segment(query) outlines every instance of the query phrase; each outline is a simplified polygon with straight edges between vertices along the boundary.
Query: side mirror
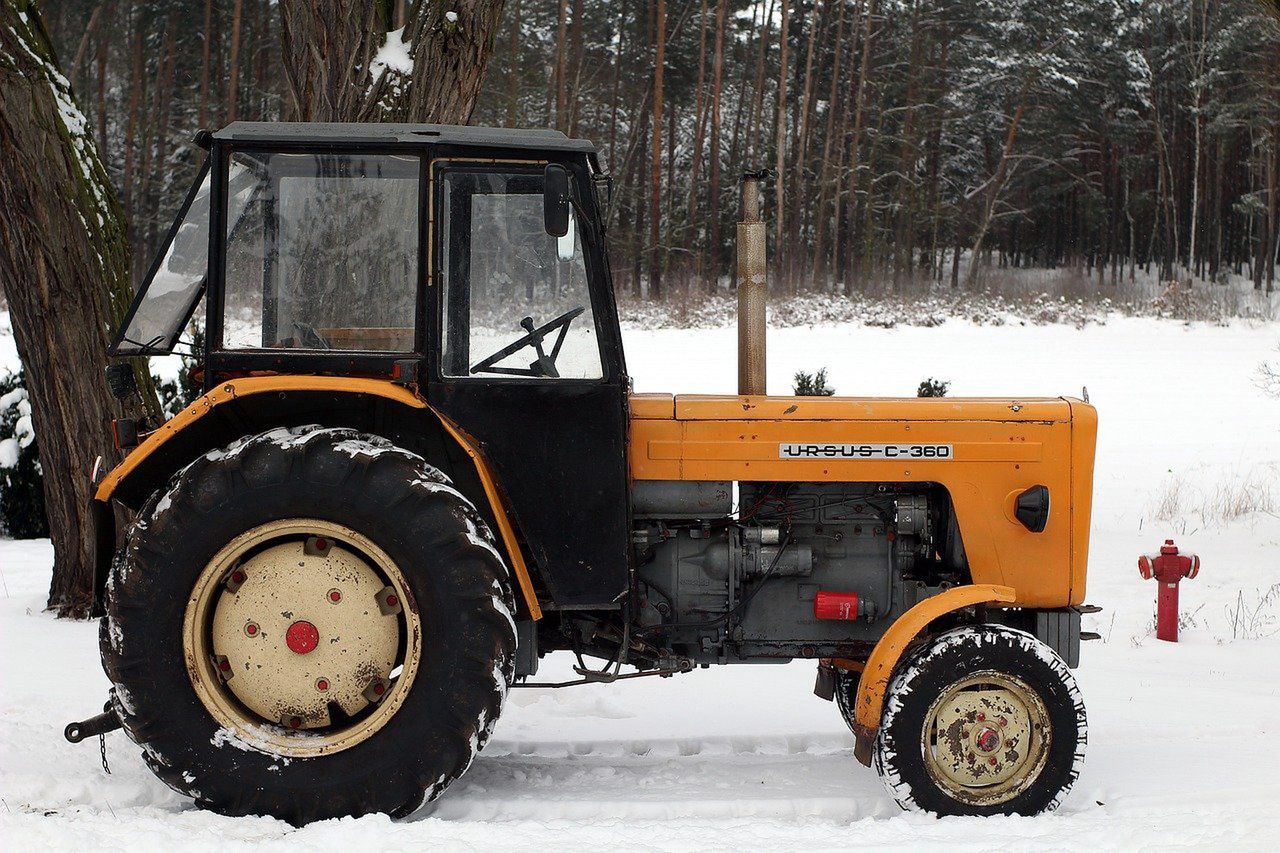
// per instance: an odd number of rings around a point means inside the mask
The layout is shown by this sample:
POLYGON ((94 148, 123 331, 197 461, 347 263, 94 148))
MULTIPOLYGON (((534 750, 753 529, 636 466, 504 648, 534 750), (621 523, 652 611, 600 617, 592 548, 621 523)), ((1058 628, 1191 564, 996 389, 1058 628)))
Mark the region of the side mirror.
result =
POLYGON ((557 164, 550 164, 544 170, 544 227, 547 234, 559 238, 564 237, 568 232, 571 206, 570 197, 570 176, 568 170, 557 164))

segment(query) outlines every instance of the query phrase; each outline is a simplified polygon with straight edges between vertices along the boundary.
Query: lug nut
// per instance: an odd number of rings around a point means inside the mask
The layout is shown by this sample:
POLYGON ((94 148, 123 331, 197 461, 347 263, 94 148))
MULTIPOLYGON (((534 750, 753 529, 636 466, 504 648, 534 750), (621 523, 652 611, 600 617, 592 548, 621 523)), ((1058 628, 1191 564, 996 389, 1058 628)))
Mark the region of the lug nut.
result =
POLYGON ((247 636, 254 637, 259 634, 259 627, 256 623, 250 622, 245 625, 244 631, 247 636))
POLYGON ((978 712, 976 716, 976 720, 980 722, 985 721, 985 714, 982 712, 978 712))
POLYGON ((992 756, 988 761, 989 765, 994 766, 998 763, 996 757, 992 756))
POLYGON ((382 695, 385 691, 385 685, 380 682, 373 685, 373 691, 375 695, 382 695))
POLYGON ((390 594, 386 596, 386 602, 389 607, 393 607, 397 606, 398 602, 398 598, 395 594, 390 594))
POLYGON ((319 678, 316 682, 316 689, 321 692, 328 691, 329 687, 329 683, 327 679, 323 678, 319 678))
POLYGON ((328 599, 333 603, 337 603, 341 601, 342 597, 341 591, 335 588, 330 590, 327 594, 328 599))
POLYGON ((297 716, 292 716, 287 720, 289 728, 300 728, 302 724, 301 718, 297 716))
POLYGON ((226 659, 219 661, 218 666, 219 670, 223 672, 231 671, 231 664, 226 659))
POLYGON ((237 584, 242 584, 246 580, 246 576, 244 572, 240 570, 234 570, 231 575, 231 580, 237 584))
POLYGON ((999 725, 1002 727, 1006 727, 1008 723, 1007 719, 1003 716, 1001 716, 998 721, 999 725))

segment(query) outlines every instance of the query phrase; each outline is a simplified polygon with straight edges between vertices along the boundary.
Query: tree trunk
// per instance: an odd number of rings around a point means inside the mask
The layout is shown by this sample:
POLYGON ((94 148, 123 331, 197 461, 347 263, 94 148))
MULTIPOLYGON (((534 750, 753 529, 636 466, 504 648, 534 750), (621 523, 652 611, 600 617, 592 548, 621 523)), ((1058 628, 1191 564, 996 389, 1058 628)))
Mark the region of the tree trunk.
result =
MULTIPOLYGON (((698 186, 704 143, 703 129, 704 125, 706 56, 707 32, 708 0, 701 0, 701 6, 699 22, 699 52, 697 81, 695 87, 695 96, 693 150, 689 168, 689 187, 686 216, 686 246, 694 248, 699 229, 697 219, 698 186)), ((699 265, 695 249, 693 263, 696 276, 699 265)))
POLYGON ((568 0, 559 0, 557 25, 555 78, 556 106, 555 124, 558 130, 565 131, 567 126, 568 83, 567 76, 567 24, 568 0))
POLYGON ((649 292, 651 297, 659 297, 661 293, 661 265, 660 226, 663 96, 666 30, 666 0, 657 0, 655 24, 655 53, 653 87, 652 130, 649 216, 650 220, 649 292))
POLYGON ((5 281, 18 352, 25 368, 43 469, 46 507, 54 550, 54 566, 48 606, 61 616, 88 616, 92 598, 94 536, 90 515, 91 473, 97 456, 109 466, 117 459, 108 428, 115 407, 103 380, 110 323, 130 298, 129 251, 122 211, 86 123, 58 66, 50 40, 34 0, 0 0, 0 161, 12 165, 0 183, 0 280, 5 281))
POLYGON ((870 74, 870 65, 873 48, 874 22, 876 11, 876 0, 867 0, 862 39, 862 54, 859 72, 856 79, 854 98, 854 123, 849 148, 850 165, 848 171, 846 198, 848 235, 845 280, 844 286, 846 294, 852 293, 855 282, 856 252, 855 246, 857 195, 860 161, 859 156, 863 127, 866 98, 866 84, 870 74))
POLYGON ((213 35, 212 30, 212 12, 213 0, 205 0, 202 37, 202 52, 200 86, 199 90, 198 129, 207 129, 207 122, 209 102, 210 76, 210 60, 213 35))
POLYGON ((513 18, 507 50, 508 54, 507 97, 505 126, 509 128, 516 127, 519 123, 519 100, 521 85, 520 45, 522 37, 522 0, 516 0, 513 12, 513 18))
POLYGON ((585 55, 584 32, 585 25, 583 0, 573 0, 573 17, 569 35, 571 68, 571 91, 574 96, 568 101, 568 112, 569 118, 566 133, 573 138, 579 136, 578 127, 582 98, 578 96, 580 90, 581 76, 585 55))
MULTIPOLYGON (((792 209, 788 218, 789 228, 788 246, 797 247, 801 245, 802 233, 802 197, 807 197, 806 169, 807 165, 811 107, 813 100, 813 78, 815 50, 819 35, 824 34, 826 11, 830 4, 829 0, 820 6, 815 2, 809 17, 804 74, 802 78, 801 96, 797 105, 799 126, 793 133, 792 157, 793 161, 792 191, 791 195, 792 209)), ((792 251, 786 261, 788 277, 795 287, 803 276, 801 252, 792 251)))
POLYGON ((978 257, 994 213, 995 206, 1008 175, 1008 164, 1014 148, 1018 130, 1025 108, 1025 89, 1023 97, 1013 113, 999 160, 986 191, 966 277, 966 287, 971 288, 977 280, 978 257))
POLYGON ((282 107, 284 119, 303 121, 392 121, 464 124, 469 120, 492 49, 505 0, 454 0, 449 4, 417 0, 411 6, 403 33, 413 65, 409 74, 373 62, 387 37, 381 3, 370 0, 281 0, 281 61, 287 90, 282 107))
POLYGON ((720 167, 721 155, 720 144, 724 41, 726 20, 726 0, 718 0, 716 15, 716 30, 714 50, 711 113, 711 130, 709 150, 710 164, 710 190, 708 215, 709 223, 709 250, 710 272, 708 279, 708 291, 714 294, 718 288, 719 271, 718 258, 720 237, 719 226, 722 211, 719 203, 721 171, 720 167))
POLYGON ((107 38, 100 38, 96 52, 95 107, 95 116, 97 124, 97 145, 100 151, 106 151, 107 118, 106 101, 106 85, 108 50, 108 42, 107 38))
POLYGON ((754 100, 751 113, 748 146, 748 163, 753 168, 761 168, 755 161, 759 156, 762 143, 763 105, 765 82, 765 60, 767 55, 775 4, 775 0, 769 0, 769 6, 763 17, 763 33, 760 38, 754 82, 754 100))
POLYGON ((782 278, 785 260, 784 243, 785 227, 784 204, 786 134, 786 98, 787 94, 789 15, 788 0, 781 0, 780 51, 775 130, 775 233, 774 256, 775 280, 778 285, 785 288, 787 284, 782 278))
POLYGON ((129 13, 131 31, 131 69, 129 81, 130 88, 125 133, 123 142, 124 152, 124 162, 122 188, 123 207, 127 224, 134 217, 133 190, 135 171, 135 138, 142 91, 143 41, 141 17, 132 6, 129 13))
POLYGON ((831 149, 836 137, 843 137, 843 119, 846 113, 842 110, 837 110, 839 84, 844 47, 844 30, 846 2, 838 2, 837 29, 833 45, 834 61, 828 94, 828 105, 823 136, 823 147, 817 184, 818 196, 815 221, 815 233, 812 259, 814 280, 822 290, 828 290, 825 280, 827 271, 825 239, 828 223, 831 218, 827 212, 827 192, 829 187, 831 170, 831 149), (833 121, 839 111, 841 120, 838 131, 833 121))
POLYGON ((229 61, 229 75, 226 105, 226 119, 228 123, 236 120, 240 64, 239 57, 240 49, 243 0, 234 0, 229 61))

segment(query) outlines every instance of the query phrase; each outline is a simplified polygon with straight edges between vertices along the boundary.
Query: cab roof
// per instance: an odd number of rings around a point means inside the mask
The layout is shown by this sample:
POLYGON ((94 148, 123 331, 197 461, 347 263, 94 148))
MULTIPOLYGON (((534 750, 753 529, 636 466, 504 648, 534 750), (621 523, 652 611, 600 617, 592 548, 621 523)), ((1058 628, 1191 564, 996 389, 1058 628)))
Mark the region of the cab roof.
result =
POLYGON ((506 148, 526 150, 546 150, 593 154, 597 150, 590 140, 569 138, 563 132, 546 129, 521 129, 433 124, 395 123, 279 122, 257 122, 235 121, 213 134, 215 139, 231 141, 268 142, 296 144, 309 142, 330 143, 359 143, 388 145, 429 143, 490 148, 506 148))

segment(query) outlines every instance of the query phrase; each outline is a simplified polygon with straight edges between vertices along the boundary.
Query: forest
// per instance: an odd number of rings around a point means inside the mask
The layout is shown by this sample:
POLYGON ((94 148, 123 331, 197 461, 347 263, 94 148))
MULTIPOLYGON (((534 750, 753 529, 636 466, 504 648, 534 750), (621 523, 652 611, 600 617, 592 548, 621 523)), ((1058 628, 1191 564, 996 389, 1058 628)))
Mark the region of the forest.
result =
POLYGON ((192 387, 159 388, 143 359, 131 360, 139 395, 118 404, 101 381, 109 341, 205 158, 196 134, 239 120, 427 122, 549 128, 593 140, 612 182, 607 208, 613 284, 629 318, 729 316, 740 176, 763 175, 774 317, 873 311, 867 325, 934 324, 931 305, 947 299, 952 313, 980 313, 983 299, 1023 298, 1024 315, 1114 308, 1185 317, 1205 303, 1213 316, 1275 317, 1274 290, 1280 243, 1280 16, 1273 0, 451 0, 0 0, 0 295, 24 374, 5 380, 5 472, 34 471, 8 498, 32 493, 43 470, 44 510, 23 499, 36 530, 48 525, 58 558, 49 603, 62 614, 85 612, 94 550, 87 472, 120 457, 109 430, 120 413, 154 427, 185 404, 192 387))
MULTIPOLYGON (((438 6, 491 7, 493 53, 467 120, 474 124, 549 127, 594 140, 613 179, 611 246, 616 288, 651 298, 730 287, 738 178, 744 170, 772 169, 768 208, 774 292, 875 293, 982 287, 1010 268, 1062 269, 1100 292, 1122 287, 1138 275, 1199 285, 1241 279, 1270 292, 1276 276, 1280 155, 1280 30, 1258 0, 512 0, 484 4, 393 0, 312 4, 271 0, 45 0, 44 14, 54 45, 124 206, 137 281, 201 160, 192 134, 236 120, 314 118, 321 114, 291 95, 290 7, 329 7, 310 25, 340 30, 343 18, 378 33, 351 55, 349 73, 377 74, 379 63, 405 63, 407 39, 438 6)), ((357 104, 332 104, 321 118, 387 118, 357 104)))

